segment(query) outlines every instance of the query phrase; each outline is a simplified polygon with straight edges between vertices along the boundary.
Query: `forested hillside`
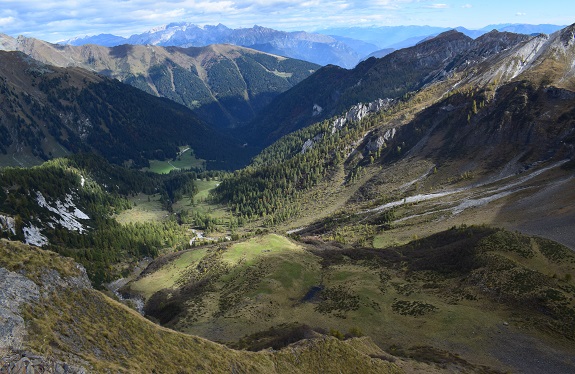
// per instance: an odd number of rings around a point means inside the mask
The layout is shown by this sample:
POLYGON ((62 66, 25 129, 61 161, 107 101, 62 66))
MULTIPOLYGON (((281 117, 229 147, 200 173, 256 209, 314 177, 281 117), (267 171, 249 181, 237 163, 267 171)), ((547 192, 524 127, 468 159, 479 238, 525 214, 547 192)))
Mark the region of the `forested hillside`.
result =
POLYGON ((133 207, 126 197, 140 193, 160 196, 160 201, 169 212, 171 205, 186 195, 193 195, 197 192, 196 179, 213 174, 207 173, 199 175, 194 172, 173 172, 167 175, 140 172, 107 163, 105 159, 93 156, 80 155, 69 158, 52 160, 40 166, 27 169, 19 168, 0 168, 0 213, 4 219, 13 223, 6 231, 3 224, 0 233, 3 237, 21 240, 31 244, 44 247, 73 258, 85 266, 92 281, 97 286, 112 280, 129 267, 125 265, 146 257, 154 257, 167 248, 174 250, 189 247, 189 234, 186 228, 180 225, 175 214, 161 222, 136 222, 125 225, 119 224, 113 215, 133 207))
POLYGON ((58 68, 42 64, 18 52, 0 52, 0 89, 3 94, 0 103, 0 131, 3 135, 0 147, 4 164, 32 164, 55 157, 78 152, 97 152, 111 162, 136 167, 148 166, 148 159, 175 158, 179 146, 190 145, 198 157, 205 159, 212 168, 225 169, 239 166, 245 161, 244 150, 239 143, 218 132, 203 122, 189 109, 170 100, 158 98, 112 79, 108 79, 79 68, 58 68))
POLYGON ((0 43, 8 50, 20 51, 45 64, 62 67, 80 67, 92 72, 116 79, 156 96, 167 98, 194 110, 199 118, 221 130, 247 123, 267 105, 274 97, 292 87, 318 69, 318 65, 309 62, 274 55, 238 46, 220 44, 198 47, 181 48, 173 46, 130 45, 126 44, 109 48, 92 44, 77 47, 51 44, 37 39, 21 37, 16 40, 0 33, 0 43))
MULTIPOLYGON (((152 321, 185 334, 196 334, 238 348, 256 350, 273 348, 273 356, 308 346, 298 340, 310 338, 315 352, 333 337, 339 349, 364 360, 349 370, 396 369, 388 360, 410 372, 570 372, 574 366, 575 286, 574 182, 575 158, 575 24, 549 36, 490 32, 475 40, 453 30, 380 59, 369 59, 351 71, 327 66, 273 100, 252 125, 236 129, 239 141, 219 134, 183 106, 77 68, 55 68, 18 53, 3 53, 0 63, 2 162, 50 160, 39 166, 0 168, 0 236, 55 251, 83 263, 93 284, 146 315, 152 321), (345 348, 358 343, 369 359, 345 348), (354 339, 366 334, 373 350, 354 339), (141 168, 153 164, 159 175, 141 168)), ((173 348, 152 360, 113 331, 94 335, 93 323, 77 317, 74 301, 106 323, 104 332, 118 320, 125 321, 134 340, 143 346, 139 323, 86 289, 25 312, 33 324, 29 347, 44 354, 55 347, 104 371, 142 369, 132 360, 119 361, 117 345, 159 371, 173 348), (76 342, 96 353, 84 357, 76 342), (100 310, 83 295, 99 299, 100 310), (114 318, 100 318, 106 309, 114 318)), ((221 92, 237 87, 231 61, 223 59, 215 84, 221 92)), ((153 72, 168 90, 176 64, 153 72)), ((5 261, 13 272, 31 264, 18 260, 5 261)), ((115 53, 128 55, 130 47, 118 47, 115 53)), ((162 341, 157 327, 146 331, 162 341)), ((304 367, 321 372, 322 365, 304 367)))

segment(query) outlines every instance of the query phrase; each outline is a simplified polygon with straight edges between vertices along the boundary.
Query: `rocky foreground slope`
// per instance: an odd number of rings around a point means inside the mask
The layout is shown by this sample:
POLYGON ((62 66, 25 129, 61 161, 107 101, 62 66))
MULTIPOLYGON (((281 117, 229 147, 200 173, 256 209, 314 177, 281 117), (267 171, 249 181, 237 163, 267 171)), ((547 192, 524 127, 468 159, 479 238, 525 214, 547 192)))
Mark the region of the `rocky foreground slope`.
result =
POLYGON ((386 355, 367 341, 343 342, 335 338, 325 337, 304 341, 278 351, 246 352, 233 350, 207 340, 158 327, 123 305, 92 289, 83 268, 72 261, 53 253, 18 243, 0 240, 0 373, 17 373, 154 372, 170 373, 183 372, 238 373, 291 373, 328 372, 397 373, 402 371, 395 365, 382 359, 386 355))

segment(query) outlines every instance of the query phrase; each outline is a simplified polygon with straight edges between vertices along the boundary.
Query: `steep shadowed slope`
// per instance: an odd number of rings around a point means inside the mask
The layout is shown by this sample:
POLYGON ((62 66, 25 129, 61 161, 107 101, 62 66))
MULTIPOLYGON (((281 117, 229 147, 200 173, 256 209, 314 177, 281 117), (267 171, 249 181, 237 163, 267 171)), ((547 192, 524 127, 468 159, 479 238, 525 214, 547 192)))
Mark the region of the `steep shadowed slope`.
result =
POLYGON ((95 151, 115 163, 126 163, 144 167, 149 159, 156 158, 175 157, 180 145, 190 145, 199 157, 213 161, 218 168, 228 168, 241 162, 242 148, 204 123, 188 108, 165 99, 158 98, 121 83, 78 68, 59 68, 43 64, 19 52, 0 52, 0 89, 2 93, 0 100, 0 130, 1 134, 0 149, 3 164, 34 164, 40 161, 70 153, 95 151))

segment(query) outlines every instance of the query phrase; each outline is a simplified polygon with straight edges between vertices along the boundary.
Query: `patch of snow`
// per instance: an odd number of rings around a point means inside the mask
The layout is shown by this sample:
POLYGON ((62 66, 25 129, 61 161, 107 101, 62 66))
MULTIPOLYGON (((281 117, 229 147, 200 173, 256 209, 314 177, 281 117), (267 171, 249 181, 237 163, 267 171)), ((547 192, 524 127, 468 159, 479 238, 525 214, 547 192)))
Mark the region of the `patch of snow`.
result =
MULTIPOLYGON (((510 195, 525 188, 515 188, 547 171, 559 167, 570 160, 564 160, 540 169, 519 178, 517 180, 503 186, 485 191, 481 194, 489 194, 491 195, 478 198, 470 198, 466 197, 460 200, 459 205, 452 208, 437 210, 432 210, 428 212, 405 217, 395 221, 397 223, 424 216, 445 211, 450 211, 454 215, 460 214, 465 210, 470 208, 479 207, 510 195)), ((414 202, 428 200, 475 188, 481 187, 486 185, 486 183, 477 185, 443 193, 420 195, 409 197, 403 200, 386 204, 371 210, 364 211, 364 213, 375 212, 400 205, 405 202, 414 202)), ((499 179, 501 180, 509 178, 509 176, 499 179)))
POLYGON ((286 232, 287 235, 296 233, 305 229, 307 227, 301 227, 299 228, 293 229, 286 232))
POLYGON ((435 166, 432 166, 422 175, 416 179, 411 181, 404 184, 399 187, 400 190, 404 190, 413 185, 419 182, 425 178, 434 170, 435 166))
POLYGON ((23 230, 26 244, 33 245, 41 247, 49 243, 47 238, 42 234, 40 229, 34 225, 30 225, 30 227, 24 227, 23 230))
POLYGON ((457 189, 443 192, 428 194, 419 194, 414 196, 410 196, 403 199, 385 204, 375 208, 364 211, 364 213, 378 212, 405 204, 414 203, 430 200, 446 196, 460 192, 465 189, 457 189))
POLYGON ((506 190, 517 186, 533 178, 534 178, 547 171, 561 166, 570 160, 564 160, 559 162, 558 162, 546 167, 535 171, 527 175, 523 176, 514 182, 499 188, 493 192, 498 192, 506 190))
POLYGON ((55 206, 50 205, 42 194, 41 192, 37 192, 36 200, 39 206, 47 209, 51 212, 56 214, 59 217, 53 217, 56 223, 71 231, 77 231, 82 233, 86 230, 82 224, 77 219, 87 220, 91 218, 78 208, 75 205, 72 199, 72 195, 67 194, 64 202, 58 200, 55 202, 55 206))

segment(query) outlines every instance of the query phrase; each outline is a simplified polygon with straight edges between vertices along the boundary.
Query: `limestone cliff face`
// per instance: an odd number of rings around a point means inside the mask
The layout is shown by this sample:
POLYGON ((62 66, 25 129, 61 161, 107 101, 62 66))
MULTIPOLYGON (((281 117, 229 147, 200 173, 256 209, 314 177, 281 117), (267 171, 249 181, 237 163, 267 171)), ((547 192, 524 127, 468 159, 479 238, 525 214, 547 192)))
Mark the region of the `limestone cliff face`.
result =
MULTIPOLYGON (((30 260, 30 254, 25 251, 37 251, 21 244, 3 239, 0 242, 0 373, 86 373, 83 368, 67 364, 57 360, 32 353, 26 350, 27 324, 24 315, 24 310, 28 307, 48 302, 55 295, 65 290, 88 290, 92 289, 84 267, 74 263, 71 268, 66 270, 66 274, 48 266, 49 259, 44 267, 34 269, 26 268, 22 263, 30 260)), ((55 254, 49 255, 42 251, 43 259, 53 258, 55 254)))
POLYGON ((38 302, 40 298, 40 288, 33 282, 23 275, 8 270, 0 267, 0 349, 13 348, 17 349, 21 348, 25 334, 25 327, 24 320, 20 315, 20 308, 25 304, 33 302, 38 302))
POLYGON ((384 109, 388 109, 393 102, 393 99, 378 99, 374 101, 367 104, 359 103, 353 106, 342 116, 335 119, 332 124, 332 133, 343 128, 346 123, 353 122, 359 122, 369 114, 378 112, 384 109))

